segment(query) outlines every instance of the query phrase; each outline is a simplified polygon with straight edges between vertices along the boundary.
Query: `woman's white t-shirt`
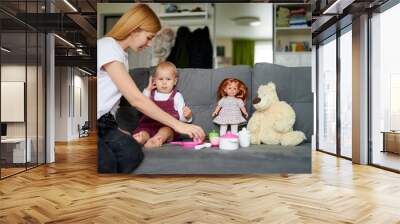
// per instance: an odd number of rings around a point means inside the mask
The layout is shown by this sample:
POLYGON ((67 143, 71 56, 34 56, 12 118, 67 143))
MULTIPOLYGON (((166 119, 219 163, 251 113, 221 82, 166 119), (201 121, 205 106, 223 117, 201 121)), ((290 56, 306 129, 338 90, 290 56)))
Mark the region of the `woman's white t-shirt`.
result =
POLYGON ((119 101, 122 95, 118 88, 113 82, 106 71, 101 67, 106 64, 111 62, 116 61, 123 63, 127 71, 129 70, 128 59, 128 53, 124 51, 115 39, 111 37, 105 37, 97 40, 97 120, 106 113, 110 112, 114 115, 119 105, 119 101))

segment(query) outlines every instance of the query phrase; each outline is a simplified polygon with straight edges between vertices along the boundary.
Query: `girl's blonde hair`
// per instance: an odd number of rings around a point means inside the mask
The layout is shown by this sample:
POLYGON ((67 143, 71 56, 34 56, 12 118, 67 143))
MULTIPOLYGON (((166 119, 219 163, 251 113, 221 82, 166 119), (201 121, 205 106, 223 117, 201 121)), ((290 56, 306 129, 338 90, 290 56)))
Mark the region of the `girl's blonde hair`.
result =
POLYGON ((140 29, 149 32, 153 33, 157 33, 161 29, 161 25, 159 19, 152 9, 148 5, 144 4, 139 4, 126 11, 108 33, 105 35, 108 37, 112 37, 117 40, 121 41, 128 37, 132 32, 139 28, 140 29))
POLYGON ((227 92, 226 94, 225 89, 229 84, 233 83, 237 84, 238 88, 238 92, 235 97, 238 98, 243 99, 241 100, 246 101, 247 97, 247 88, 246 86, 241 80, 233 78, 225 78, 220 84, 218 89, 217 98, 218 100, 222 98, 223 97, 227 96, 227 92))
POLYGON ((173 73, 173 74, 177 79, 178 73, 177 75, 177 70, 176 66, 172 63, 168 61, 163 61, 165 62, 161 62, 157 65, 154 75, 153 73, 153 77, 156 77, 157 75, 160 71, 161 70, 168 69, 169 71, 169 72, 173 73))

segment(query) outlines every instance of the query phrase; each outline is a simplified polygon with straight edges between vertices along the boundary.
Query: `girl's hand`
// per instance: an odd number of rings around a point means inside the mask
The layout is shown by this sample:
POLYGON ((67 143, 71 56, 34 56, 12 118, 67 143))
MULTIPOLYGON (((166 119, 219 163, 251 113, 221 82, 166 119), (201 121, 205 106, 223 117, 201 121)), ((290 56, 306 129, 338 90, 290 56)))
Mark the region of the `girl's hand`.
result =
POLYGON ((191 118, 192 116, 192 112, 190 108, 186 106, 184 106, 183 110, 183 114, 184 116, 187 120, 191 118))
POLYGON ((188 135, 191 138, 195 140, 199 140, 203 141, 205 137, 205 135, 204 130, 200 127, 196 125, 189 124, 181 122, 180 121, 175 130, 175 131, 179 132, 179 133, 188 135))
POLYGON ((154 81, 153 82, 153 77, 151 74, 149 77, 148 87, 147 85, 146 89, 150 92, 157 87, 156 86, 156 85, 154 81))

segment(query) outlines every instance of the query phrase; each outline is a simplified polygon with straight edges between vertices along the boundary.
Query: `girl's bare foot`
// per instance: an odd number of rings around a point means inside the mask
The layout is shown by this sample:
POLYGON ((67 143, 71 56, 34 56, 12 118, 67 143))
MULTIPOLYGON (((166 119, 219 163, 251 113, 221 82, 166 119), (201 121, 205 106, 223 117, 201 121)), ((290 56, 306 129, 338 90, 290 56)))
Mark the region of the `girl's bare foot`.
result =
POLYGON ((157 136, 154 136, 147 141, 144 145, 145 148, 151 148, 160 147, 163 143, 163 142, 162 138, 163 137, 155 135, 157 136))
POLYGON ((139 132, 135 134, 134 133, 132 137, 138 142, 138 143, 143 145, 146 141, 148 138, 148 134, 146 132, 142 131, 140 132, 139 132))

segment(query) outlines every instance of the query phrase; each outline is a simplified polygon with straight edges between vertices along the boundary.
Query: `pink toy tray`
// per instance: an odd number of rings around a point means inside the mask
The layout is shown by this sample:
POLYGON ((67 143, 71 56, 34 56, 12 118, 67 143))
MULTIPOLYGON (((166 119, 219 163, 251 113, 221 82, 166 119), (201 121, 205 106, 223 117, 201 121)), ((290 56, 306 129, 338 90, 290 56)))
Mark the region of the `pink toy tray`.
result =
POLYGON ((202 144, 202 142, 200 141, 194 141, 186 142, 182 142, 172 141, 174 142, 170 142, 170 144, 180 145, 184 148, 193 148, 197 145, 202 144))

